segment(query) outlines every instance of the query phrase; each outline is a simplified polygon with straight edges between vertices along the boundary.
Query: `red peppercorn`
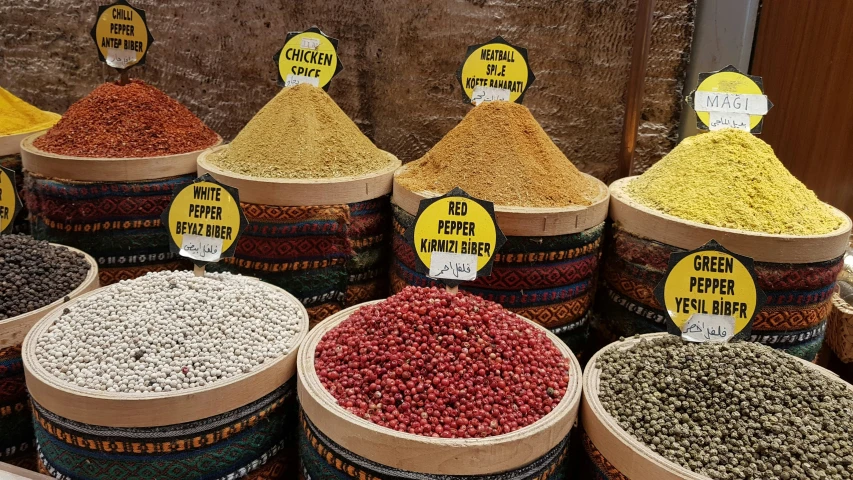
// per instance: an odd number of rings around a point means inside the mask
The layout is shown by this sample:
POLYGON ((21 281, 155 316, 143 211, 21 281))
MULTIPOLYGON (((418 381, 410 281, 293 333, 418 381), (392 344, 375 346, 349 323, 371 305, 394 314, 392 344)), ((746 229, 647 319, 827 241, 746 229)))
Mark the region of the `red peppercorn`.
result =
POLYGON ((363 307, 325 335, 316 347, 315 369, 323 385, 343 407, 356 415, 388 428, 421 435, 446 438, 486 437, 510 432, 534 423, 553 409, 565 393, 569 378, 569 362, 545 334, 496 304, 468 294, 452 294, 436 288, 409 287, 380 303, 363 307))

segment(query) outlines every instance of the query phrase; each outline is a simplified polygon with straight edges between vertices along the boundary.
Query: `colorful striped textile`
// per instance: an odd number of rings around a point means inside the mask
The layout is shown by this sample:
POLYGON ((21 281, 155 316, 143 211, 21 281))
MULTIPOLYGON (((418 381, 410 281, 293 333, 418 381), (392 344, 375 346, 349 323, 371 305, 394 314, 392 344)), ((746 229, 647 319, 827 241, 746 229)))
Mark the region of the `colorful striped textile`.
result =
MULTIPOLYGON (((492 275, 461 285, 460 289, 498 303, 511 310, 548 328, 566 342, 577 356, 582 356, 588 337, 589 315, 595 293, 604 224, 575 234, 546 237, 510 237, 495 257, 492 275)), ((394 205, 394 215, 392 247, 394 258, 391 269, 392 292, 398 292, 407 285, 428 286, 439 286, 441 283, 415 271, 415 251, 404 239, 405 230, 413 225, 414 216, 394 205)))
POLYGON ((438 475, 418 473, 401 470, 377 463, 348 451, 327 437, 300 410, 299 451, 301 463, 300 480, 342 480, 347 479, 370 480, 564 480, 568 478, 567 458, 569 443, 569 435, 550 451, 530 464, 515 470, 485 475, 438 475))
POLYGON ((328 316, 349 306, 387 296, 388 234, 390 223, 390 212, 388 196, 377 199, 343 205, 285 207, 243 203, 243 209, 250 224, 239 239, 235 256, 210 267, 210 271, 229 271, 256 277, 287 290, 301 301, 308 311, 312 326, 328 316))
POLYGON ((589 480, 630 480, 612 465, 596 447, 586 433, 582 431, 581 433, 583 448, 585 456, 581 470, 582 474, 576 478, 581 478, 589 480))
MULTIPOLYGON (((836 285, 836 279, 842 267, 842 257, 828 261, 804 264, 786 264, 754 262, 759 285, 767 295, 767 301, 754 320, 751 340, 777 348, 810 361, 814 359, 821 347, 826 330, 826 321, 831 308, 831 295, 836 285)), ((604 287, 598 293, 597 310, 602 316, 603 328, 614 340, 621 336, 666 331, 664 309, 654 296, 654 288, 662 280, 668 264, 670 254, 685 250, 635 236, 613 225, 603 268, 604 287)))
POLYGON ((101 286, 127 279, 137 278, 149 272, 191 268, 191 264, 170 252, 166 228, 161 225, 160 216, 170 202, 173 190, 189 183, 195 178, 194 174, 163 179, 124 183, 118 182, 83 182, 47 178, 31 172, 25 172, 23 199, 30 211, 30 229, 35 238, 78 248, 92 256, 98 262, 101 286))
MULTIPOLYGON (((22 172, 22 162, 20 154, 12 155, 0 155, 0 165, 15 172, 16 187, 23 200, 23 196, 24 176, 22 172)), ((28 212, 25 205, 14 221, 12 233, 29 233, 29 227, 28 212)))
POLYGON ((35 444, 31 420, 30 407, 28 401, 20 346, 14 346, 0 349, 0 462, 11 463, 28 468, 32 468, 35 452, 35 444))
POLYGON ((58 479, 121 480, 156 478, 161 480, 254 478, 263 479, 290 479, 296 476, 296 447, 297 407, 294 379, 262 398, 245 406, 223 414, 197 421, 161 427, 124 428, 89 425, 63 418, 46 410, 33 399, 33 421, 38 447, 39 470, 58 479))

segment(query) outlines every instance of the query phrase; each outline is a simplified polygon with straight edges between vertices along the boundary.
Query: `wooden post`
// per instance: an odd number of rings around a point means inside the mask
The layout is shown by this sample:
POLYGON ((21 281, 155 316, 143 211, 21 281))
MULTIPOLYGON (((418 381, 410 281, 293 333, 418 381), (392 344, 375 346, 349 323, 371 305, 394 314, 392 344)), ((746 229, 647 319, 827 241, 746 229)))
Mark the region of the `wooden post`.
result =
POLYGON ((194 275, 197 277, 203 277, 205 273, 205 267, 203 266, 199 267, 201 266, 194 265, 194 275))
POLYGON ((120 71, 120 75, 119 84, 123 86, 128 84, 129 82, 129 70, 125 68, 120 71))
POLYGON ((637 18, 635 27, 630 70, 626 98, 626 106, 623 124, 623 134, 618 174, 620 178, 631 175, 634 159, 638 130, 643 104, 644 84, 650 45, 654 0, 638 0, 637 9, 637 18))
POLYGON ((452 286, 445 285, 445 290, 449 293, 453 295, 457 294, 458 292, 458 286, 452 286))

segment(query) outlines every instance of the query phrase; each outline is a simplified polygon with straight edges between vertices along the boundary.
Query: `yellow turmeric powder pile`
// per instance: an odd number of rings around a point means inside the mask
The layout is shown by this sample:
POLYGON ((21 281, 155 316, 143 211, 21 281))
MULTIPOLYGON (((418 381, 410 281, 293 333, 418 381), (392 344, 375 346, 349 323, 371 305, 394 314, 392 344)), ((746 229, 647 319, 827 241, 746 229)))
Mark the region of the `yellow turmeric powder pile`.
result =
POLYGON ((626 190, 631 197, 643 205, 677 217, 713 226, 773 234, 812 235, 829 233, 840 227, 842 220, 809 189, 792 175, 778 159, 769 145, 748 132, 734 129, 725 129, 687 138, 656 164, 628 184, 626 190))
POLYGON ((58 114, 41 110, 20 99, 6 90, 0 87, 0 136, 13 135, 44 130, 50 128, 62 117, 58 114))

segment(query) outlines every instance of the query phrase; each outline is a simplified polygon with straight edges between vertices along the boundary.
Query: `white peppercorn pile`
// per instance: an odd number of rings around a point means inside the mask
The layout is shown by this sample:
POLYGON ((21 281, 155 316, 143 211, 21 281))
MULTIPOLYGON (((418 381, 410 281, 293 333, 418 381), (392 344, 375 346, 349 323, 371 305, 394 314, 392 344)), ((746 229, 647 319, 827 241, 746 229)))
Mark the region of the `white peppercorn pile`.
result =
POLYGON ((89 270, 90 266, 82 254, 60 246, 55 246, 46 241, 40 241, 26 235, 1 235, 0 240, 0 315, 0 321, 27 313, 50 304, 69 294, 83 282, 89 270))
POLYGON ((664 457, 697 473, 716 479, 853 479, 853 393, 843 384, 826 378, 789 355, 755 343, 707 344, 686 343, 675 335, 641 341, 628 349, 613 348, 602 354, 596 364, 601 369, 599 398, 603 406, 624 430, 664 457))
POLYGON ((55 322, 37 341, 36 355, 40 364, 58 379, 87 389, 126 393, 168 392, 195 388, 248 372, 265 362, 282 356, 295 348, 295 338, 303 323, 304 313, 296 303, 268 285, 252 278, 228 274, 208 274, 198 278, 191 272, 157 272, 106 287, 66 308, 55 322))

